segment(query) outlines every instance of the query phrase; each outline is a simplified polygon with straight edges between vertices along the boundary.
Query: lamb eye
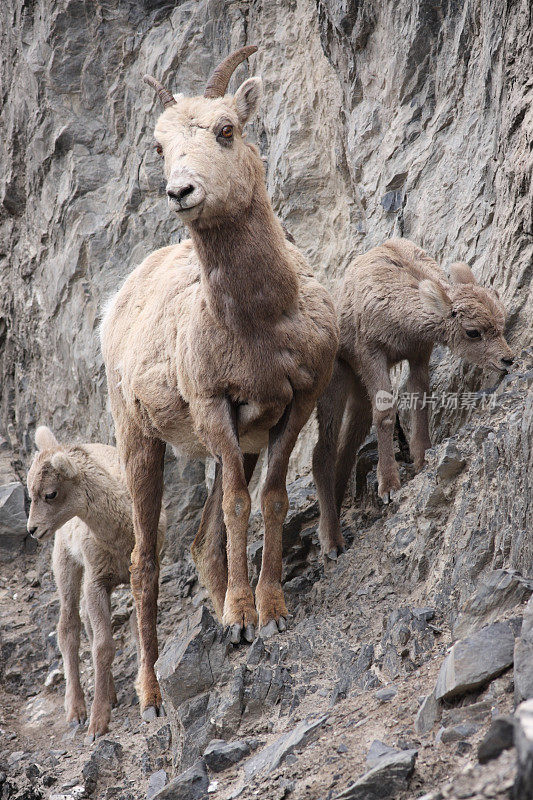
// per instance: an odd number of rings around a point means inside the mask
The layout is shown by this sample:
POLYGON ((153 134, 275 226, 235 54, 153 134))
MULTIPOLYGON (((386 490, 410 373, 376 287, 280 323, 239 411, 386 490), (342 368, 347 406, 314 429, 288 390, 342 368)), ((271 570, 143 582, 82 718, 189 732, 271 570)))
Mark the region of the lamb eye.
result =
POLYGON ((477 339, 481 337, 481 334, 479 330, 475 329, 467 329, 466 332, 467 336, 472 339, 477 339))
POLYGON ((161 156, 163 155, 163 148, 160 144, 156 144, 155 147, 157 154, 161 156))
POLYGON ((45 499, 47 500, 51 500, 55 499, 57 495, 57 491, 53 491, 45 494, 45 499))
POLYGON ((219 135, 226 139, 230 139, 233 135, 233 126, 231 125, 225 125, 221 130, 219 135))

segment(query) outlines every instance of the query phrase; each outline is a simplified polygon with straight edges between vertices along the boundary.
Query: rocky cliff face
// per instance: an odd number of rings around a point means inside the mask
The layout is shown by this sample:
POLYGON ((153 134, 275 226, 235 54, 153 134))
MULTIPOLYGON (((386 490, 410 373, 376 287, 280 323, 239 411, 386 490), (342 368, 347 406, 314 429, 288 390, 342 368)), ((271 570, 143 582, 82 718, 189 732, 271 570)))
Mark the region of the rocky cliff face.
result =
MULTIPOLYGON (((195 672, 194 654, 214 647, 219 658, 207 686, 201 670, 187 699, 166 688, 171 728, 140 730, 133 695, 134 651, 124 625, 132 604, 123 597, 115 614, 119 639, 120 708, 113 721, 120 786, 114 785, 97 753, 80 778, 84 758, 81 732, 64 741, 58 714, 63 686, 33 698, 59 653, 47 636, 58 618, 46 554, 0 581, 0 597, 8 618, 22 611, 3 633, 6 724, 13 731, 10 764, 35 786, 64 779, 66 792, 77 782, 98 796, 141 798, 151 771, 170 771, 169 752, 180 769, 192 767, 211 739, 240 739, 233 749, 251 762, 214 778, 229 752, 214 744, 205 760, 221 797, 248 797, 267 788, 270 797, 369 797, 395 775, 392 797, 507 797, 515 778, 516 758, 504 753, 494 767, 466 771, 494 713, 506 714, 531 694, 531 609, 521 618, 533 576, 533 373, 532 369, 533 161, 533 12, 529 1, 329 0, 129 0, 7 0, 0 6, 0 127, 0 362, 3 377, 0 405, 0 470, 2 523, 21 528, 15 472, 22 478, 36 423, 50 423, 60 438, 113 440, 97 331, 102 304, 149 251, 184 236, 167 207, 151 133, 160 108, 139 76, 151 71, 176 91, 200 94, 209 71, 230 48, 256 43, 260 51, 235 74, 234 87, 251 71, 264 77, 264 107, 250 132, 266 159, 268 188, 276 210, 321 279, 333 289, 352 256, 395 234, 415 239, 445 266, 456 260, 469 260, 478 279, 497 288, 509 311, 508 336, 519 357, 512 375, 498 382, 437 349, 431 374, 434 391, 459 393, 458 408, 437 406, 432 416, 436 449, 429 452, 427 469, 414 478, 410 464, 401 462, 402 487, 393 506, 384 511, 375 498, 375 445, 367 441, 360 464, 358 498, 349 498, 342 522, 350 550, 326 573, 317 558, 315 489, 305 476, 291 486, 292 511, 286 530, 285 580, 292 625, 284 638, 255 643, 249 652, 232 652, 202 605, 205 599, 189 560, 164 566, 160 627, 165 675, 195 672), (506 658, 458 699, 437 701, 433 692, 448 645, 482 630, 500 638, 485 645, 489 655, 505 644, 506 658), (358 781, 374 736, 395 747, 385 771, 358 781), (174 636, 189 660, 172 661, 174 636), (53 723, 54 750, 41 730, 43 722, 53 723), (63 745, 75 751, 71 762, 61 761, 63 745), (29 756, 42 765, 37 775, 29 756)), ((168 459, 167 483, 170 508, 169 563, 181 556, 204 500, 203 466, 168 459)), ((533 747, 519 731, 518 800, 533 766, 533 747)), ((291 474, 308 471, 313 435, 311 427, 299 440, 291 474)), ((169 791, 191 793, 192 782, 205 794, 208 777, 202 760, 200 771, 169 791)), ((251 567, 261 558, 260 520, 252 520, 251 567)))

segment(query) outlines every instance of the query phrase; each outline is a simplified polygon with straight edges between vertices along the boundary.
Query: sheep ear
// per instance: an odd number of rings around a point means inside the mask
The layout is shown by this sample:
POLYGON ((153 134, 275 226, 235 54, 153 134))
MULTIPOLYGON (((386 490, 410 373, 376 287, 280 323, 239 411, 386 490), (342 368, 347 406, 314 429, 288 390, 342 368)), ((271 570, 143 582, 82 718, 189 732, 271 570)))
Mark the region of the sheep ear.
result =
POLYGON ((262 80, 258 77, 252 77, 243 82, 237 91, 234 97, 237 113, 240 125, 244 126, 251 116, 257 111, 262 94, 262 80))
POLYGON ((52 455, 51 462, 52 467, 61 475, 66 478, 71 479, 75 477, 77 473, 76 467, 66 453, 60 451, 52 455))
POLYGON ((419 289, 422 302, 427 309, 443 317, 447 317, 450 313, 452 304, 448 295, 440 284, 432 280, 426 279, 419 284, 419 289))
POLYGON ((58 446, 58 442, 53 433, 47 426, 39 426, 35 433, 35 441, 37 448, 41 451, 54 448, 54 447, 58 446))
POLYGON ((450 266, 449 270, 451 282, 455 284, 475 284, 476 280, 469 266, 463 262, 456 262, 450 266))

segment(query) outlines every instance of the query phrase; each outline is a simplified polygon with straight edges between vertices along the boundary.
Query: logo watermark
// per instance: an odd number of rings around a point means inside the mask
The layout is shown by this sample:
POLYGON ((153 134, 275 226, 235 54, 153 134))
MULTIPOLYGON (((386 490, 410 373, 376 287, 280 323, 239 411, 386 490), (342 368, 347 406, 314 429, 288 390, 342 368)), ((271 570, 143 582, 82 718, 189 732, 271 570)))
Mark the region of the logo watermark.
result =
POLYGON ((386 411, 396 406, 397 410, 411 410, 428 408, 454 410, 473 408, 477 406, 486 409, 493 409, 496 405, 497 396, 495 392, 443 392, 439 394, 395 391, 391 393, 380 389, 375 396, 376 408, 381 411, 386 411))

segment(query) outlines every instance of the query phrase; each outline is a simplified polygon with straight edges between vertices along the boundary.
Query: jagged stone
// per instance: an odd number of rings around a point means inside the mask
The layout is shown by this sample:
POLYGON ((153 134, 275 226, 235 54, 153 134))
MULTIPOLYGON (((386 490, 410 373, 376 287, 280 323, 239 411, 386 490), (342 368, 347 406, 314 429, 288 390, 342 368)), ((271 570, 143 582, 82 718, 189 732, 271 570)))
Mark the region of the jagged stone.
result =
POLYGON ((533 800, 533 699, 529 699, 518 706, 515 715, 515 722, 514 741, 517 752, 517 775, 514 790, 514 800, 533 800))
POLYGON ((479 630, 471 636, 455 643, 443 663, 435 686, 435 695, 437 699, 449 699, 480 687, 501 673, 513 663, 514 643, 514 636, 510 625, 506 623, 496 623, 479 630))
POLYGON ((244 769, 246 777, 250 780, 265 770, 269 772, 278 766, 297 748, 301 748, 308 744, 328 719, 327 714, 314 720, 301 722, 291 731, 283 735, 275 741, 257 753, 245 762, 244 769))
POLYGON ((199 760, 192 766, 174 778, 156 794, 153 796, 152 800, 201 800, 207 796, 209 781, 205 763, 199 760))
POLYGON ((27 535, 26 525, 27 521, 24 502, 24 488, 20 482, 16 481, 0 486, 0 550, 11 550, 20 548, 21 544, 27 535))
POLYGON ((250 753, 250 748, 248 744, 242 741, 226 742, 223 740, 212 740, 204 752, 204 759, 208 768, 216 773, 224 770, 237 763, 250 753))
POLYGON ((469 738, 479 731, 479 725, 472 723, 461 723, 453 726, 441 728, 436 738, 436 742, 441 742, 445 744, 462 741, 469 738))
POLYGON ((515 702, 518 703, 528 699, 533 698, 533 596, 528 602, 524 615, 522 624, 520 634, 516 641, 514 655, 514 672, 515 702))
POLYGON ((367 754, 366 760, 366 764, 369 769, 371 769, 377 765, 383 757, 396 754, 400 751, 396 748, 394 748, 378 740, 374 740, 371 745, 367 754))
POLYGON ((340 793, 335 796, 335 800, 377 800, 381 798, 393 798, 406 789, 408 780, 413 773, 417 754, 417 750, 407 750, 388 755, 384 755, 374 767, 340 793))
POLYGON ((444 481, 449 481, 456 477, 464 468, 466 464, 466 460, 461 457, 456 442, 450 439, 446 444, 444 450, 440 455, 436 470, 439 480, 444 481))
POLYGON ((167 775, 164 768, 153 773, 149 776, 146 796, 146 800, 152 800, 157 794, 167 784, 167 775))
POLYGON ((510 717, 497 717, 493 721, 489 729, 479 744, 477 753, 479 762, 483 764, 498 757, 505 750, 514 746, 514 720, 510 717))
POLYGON ((425 697, 416 715, 414 725, 416 732, 420 735, 424 735, 431 731, 440 718, 441 712, 441 707, 435 696, 434 691, 425 697))
POLYGON ((525 579, 515 571, 511 570, 498 569, 491 572, 486 576, 482 576, 480 583, 473 595, 466 602, 453 627, 453 634, 456 639, 468 634, 482 623, 486 624, 494 621, 506 611, 513 608, 523 602, 533 590, 533 581, 525 579))

